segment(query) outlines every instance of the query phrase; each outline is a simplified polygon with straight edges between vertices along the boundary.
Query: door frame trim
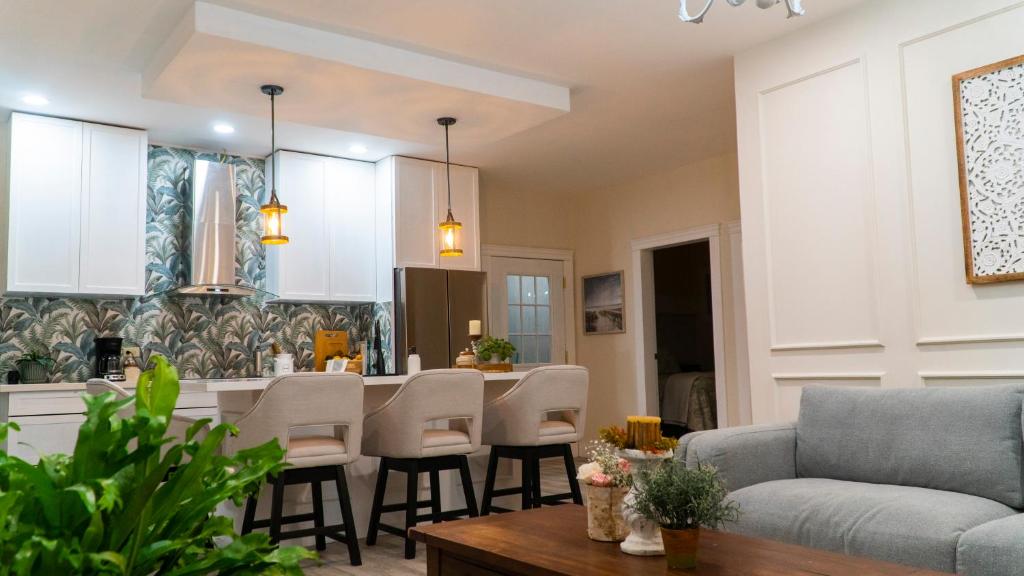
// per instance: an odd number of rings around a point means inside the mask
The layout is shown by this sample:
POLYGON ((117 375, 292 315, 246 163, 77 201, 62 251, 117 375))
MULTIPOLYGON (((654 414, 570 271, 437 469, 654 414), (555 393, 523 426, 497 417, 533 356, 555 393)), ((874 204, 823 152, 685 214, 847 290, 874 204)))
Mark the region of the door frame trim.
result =
POLYGON ((677 246, 706 240, 709 245, 712 303, 716 398, 718 427, 725 428, 728 424, 727 390, 727 368, 725 354, 724 321, 720 243, 721 224, 713 224, 631 240, 632 264, 632 289, 628 297, 632 320, 635 324, 634 335, 637 399, 637 405, 642 414, 659 414, 657 363, 654 355, 656 349, 653 254, 655 249, 677 246))
POLYGON ((483 244, 481 248, 481 268, 487 270, 487 259, 491 257, 499 257, 529 259, 561 261, 562 265, 563 276, 565 280, 565 286, 563 290, 563 304, 565 320, 565 345, 568 358, 568 364, 576 364, 575 311, 574 250, 566 249, 540 248, 517 246, 483 244))

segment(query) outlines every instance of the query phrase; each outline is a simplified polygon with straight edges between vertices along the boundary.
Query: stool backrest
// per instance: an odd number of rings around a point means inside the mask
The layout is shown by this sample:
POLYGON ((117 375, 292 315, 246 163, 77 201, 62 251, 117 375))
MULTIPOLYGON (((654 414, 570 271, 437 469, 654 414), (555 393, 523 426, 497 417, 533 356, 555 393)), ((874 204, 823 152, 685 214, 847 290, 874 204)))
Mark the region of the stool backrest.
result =
POLYGON ((240 434, 225 439, 225 447, 229 453, 263 444, 275 438, 282 447, 287 447, 290 433, 293 429, 317 426, 335 426, 335 438, 345 442, 348 453, 354 458, 359 456, 361 442, 363 418, 363 380, 360 375, 351 373, 302 373, 280 376, 270 382, 252 408, 235 422, 240 434))
POLYGON ((585 422, 587 398, 589 383, 589 372, 585 367, 570 365, 554 365, 535 368, 522 377, 511 389, 488 404, 487 409, 489 416, 485 426, 501 426, 505 437, 520 438, 525 445, 538 439, 541 422, 550 417, 572 424, 578 436, 582 435, 585 422))
POLYGON ((474 450, 480 447, 484 384, 483 374, 477 370, 455 369, 425 370, 409 377, 386 403, 367 415, 367 419, 375 418, 374 437, 365 437, 364 442, 372 443, 373 450, 383 450, 394 453, 418 453, 422 447, 424 426, 433 421, 449 420, 449 428, 462 431, 469 435, 474 450))

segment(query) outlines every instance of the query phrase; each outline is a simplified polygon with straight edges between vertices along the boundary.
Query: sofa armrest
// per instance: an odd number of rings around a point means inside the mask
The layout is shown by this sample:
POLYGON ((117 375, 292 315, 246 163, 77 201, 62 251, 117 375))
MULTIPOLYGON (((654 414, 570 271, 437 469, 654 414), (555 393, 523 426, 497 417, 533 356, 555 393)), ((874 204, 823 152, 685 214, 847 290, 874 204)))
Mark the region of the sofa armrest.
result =
POLYGON ((957 574, 965 576, 996 576, 1019 574, 1024 564, 1024 514, 1017 514, 985 523, 971 529, 962 534, 958 541, 956 554, 957 574))
POLYGON ((796 424, 780 424, 747 426, 697 432, 686 435, 680 440, 677 458, 685 462, 688 467, 695 467, 699 464, 711 464, 717 468, 730 491, 772 480, 792 479, 796 477, 796 424))

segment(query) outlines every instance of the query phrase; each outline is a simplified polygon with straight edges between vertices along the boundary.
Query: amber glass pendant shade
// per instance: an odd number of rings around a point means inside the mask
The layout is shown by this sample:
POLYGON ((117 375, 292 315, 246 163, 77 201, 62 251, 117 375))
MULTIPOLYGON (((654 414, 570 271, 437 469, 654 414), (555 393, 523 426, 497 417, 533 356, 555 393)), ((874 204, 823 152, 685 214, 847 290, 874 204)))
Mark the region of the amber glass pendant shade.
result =
POLYGON ((289 238, 283 234, 283 215, 287 213, 287 206, 280 204, 275 192, 272 192, 270 202, 261 206, 260 211, 264 215, 263 232, 261 239, 261 243, 274 245, 285 244, 289 243, 289 238))
POLYGON ((449 210, 445 221, 441 222, 438 227, 440 232, 440 256, 445 257, 455 257, 463 255, 463 250, 459 247, 461 244, 461 234, 462 224, 454 219, 451 211, 449 210))

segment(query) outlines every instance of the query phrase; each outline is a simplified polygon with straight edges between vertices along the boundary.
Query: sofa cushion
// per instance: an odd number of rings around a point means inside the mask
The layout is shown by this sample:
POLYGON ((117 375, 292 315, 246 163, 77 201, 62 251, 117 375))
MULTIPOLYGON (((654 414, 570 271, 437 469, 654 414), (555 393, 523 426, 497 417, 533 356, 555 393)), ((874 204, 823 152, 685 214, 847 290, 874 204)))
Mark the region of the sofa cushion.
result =
POLYGON ((803 390, 797 432, 797 477, 823 478, 920 487, 959 492, 991 499, 1016 508, 1024 508, 1022 414, 1023 385, 950 388, 865 390, 836 387, 808 387, 803 390))
POLYGON ((965 532, 983 523, 1017 514, 1014 510, 998 502, 966 494, 913 487, 871 484, 825 479, 794 479, 761 483, 735 491, 730 495, 740 506, 739 522, 725 525, 725 530, 745 535, 772 539, 794 544, 950 572, 955 570, 958 538, 965 532))
POLYGON ((1020 573, 1024 568, 1024 514, 1017 515, 996 520, 976 527, 968 531, 960 538, 957 548, 957 573, 963 576, 1000 576, 1020 573))

